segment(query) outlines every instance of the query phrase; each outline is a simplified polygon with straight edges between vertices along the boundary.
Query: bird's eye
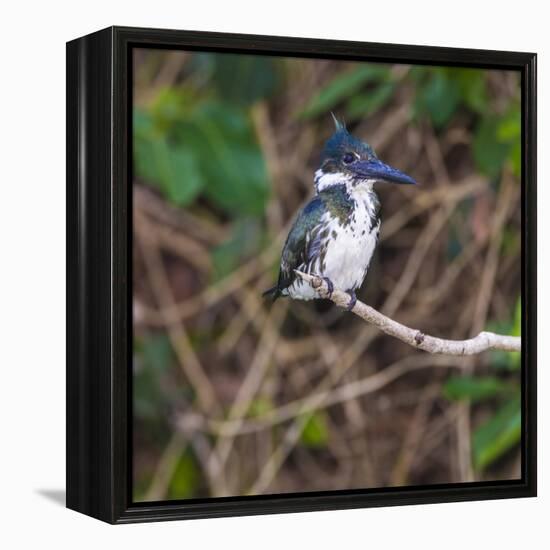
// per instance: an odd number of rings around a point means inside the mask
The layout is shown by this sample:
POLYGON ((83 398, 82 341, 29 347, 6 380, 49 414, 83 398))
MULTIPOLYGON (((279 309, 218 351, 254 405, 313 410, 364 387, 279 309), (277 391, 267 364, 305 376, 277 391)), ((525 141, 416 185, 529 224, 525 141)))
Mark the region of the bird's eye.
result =
POLYGON ((350 164, 356 160, 356 156, 352 153, 345 153, 343 157, 343 162, 346 164, 350 164))

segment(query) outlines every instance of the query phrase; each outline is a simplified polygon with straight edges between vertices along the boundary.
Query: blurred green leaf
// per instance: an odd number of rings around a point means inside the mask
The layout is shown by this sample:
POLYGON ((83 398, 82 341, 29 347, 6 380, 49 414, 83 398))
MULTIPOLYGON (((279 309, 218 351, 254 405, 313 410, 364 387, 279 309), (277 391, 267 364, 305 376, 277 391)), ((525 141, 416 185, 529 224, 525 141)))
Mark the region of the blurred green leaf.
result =
POLYGON ((203 186, 203 180, 198 168, 196 160, 192 153, 181 149, 175 150, 170 147, 167 151, 166 163, 167 175, 165 183, 168 197, 171 202, 179 206, 185 206, 191 203, 199 193, 203 186))
POLYGON ((521 354, 518 352, 507 352, 499 350, 490 350, 491 360, 491 366, 496 370, 513 371, 519 369, 521 362, 521 354))
POLYGON ((161 89, 155 96, 148 109, 151 117, 154 122, 154 127, 158 135, 161 135, 170 140, 171 136, 171 130, 174 124, 188 116, 197 100, 195 95, 189 87, 170 87, 161 89))
POLYGON ((160 416, 161 405, 163 397, 158 386, 158 378, 150 367, 139 370, 135 369, 132 383, 134 394, 133 405, 134 413, 137 419, 146 419, 154 421, 158 420, 160 416))
POLYGON ((370 92, 364 93, 360 95, 353 96, 349 101, 347 105, 347 115, 352 119, 367 116, 380 109, 390 100, 395 90, 395 83, 390 81, 381 84, 370 92))
POLYGON ((133 112, 133 121, 132 119, 134 137, 146 138, 147 137, 154 133, 154 124, 153 119, 149 113, 139 108, 135 108, 133 112))
POLYGON ((174 358, 173 351, 170 341, 167 335, 163 333, 138 340, 135 345, 138 352, 140 352, 143 361, 157 371, 161 371, 166 369, 170 365, 174 358))
POLYGON ((155 184, 168 200, 179 206, 184 206, 192 202, 202 188, 203 181, 192 153, 176 146, 168 144, 165 138, 156 132, 149 116, 136 110, 134 117, 134 124, 138 126, 135 133, 134 143, 135 151, 134 155, 136 172, 139 177, 150 183, 155 184))
POLYGON ((440 129, 448 123, 462 104, 472 111, 483 116, 487 113, 489 102, 485 70, 445 67, 412 67, 411 76, 417 85, 417 94, 414 108, 417 115, 428 114, 435 128, 440 129))
POLYGON ((157 170, 155 166, 154 152, 151 143, 156 137, 153 120, 149 113, 145 112, 140 109, 134 109, 133 115, 134 153, 133 157, 135 165, 136 174, 148 182, 155 182, 157 174, 157 170))
POLYGON ((316 94, 297 115, 301 118, 311 118, 327 112, 341 101, 349 97, 356 92, 364 85, 369 82, 380 82, 386 79, 389 74, 389 70, 387 66, 381 65, 369 65, 360 66, 344 73, 338 75, 316 94))
POLYGON ((213 58, 213 82, 219 96, 225 101, 241 106, 248 105, 260 99, 269 97, 275 92, 281 82, 277 66, 277 59, 263 56, 254 56, 238 54, 211 54, 213 58))
POLYGON ((511 225, 508 225, 503 228, 502 233, 502 243, 501 247, 503 256, 512 256, 519 255, 521 244, 521 234, 517 230, 517 228, 511 225))
POLYGON ((253 399, 250 405, 248 413, 249 416, 257 418, 265 415, 270 412, 273 408, 273 402, 267 397, 260 396, 254 399, 253 399))
POLYGON ((462 102, 473 111, 483 115, 487 111, 489 102, 487 90, 486 71, 480 69, 460 68, 449 68, 447 70, 451 79, 456 80, 462 102))
POLYGON ((510 144, 498 141, 497 136, 497 131, 499 123, 499 117, 491 116, 482 119, 476 130, 472 144, 474 159, 479 170, 492 178, 496 178, 499 174, 510 151, 510 144))
POLYGON ((510 107, 505 115, 500 119, 496 129, 496 138, 501 143, 510 145, 508 160, 515 176, 518 177, 521 175, 521 113, 519 103, 514 102, 510 107))
MULTIPOLYGON (((517 299, 514 318, 514 322, 511 334, 514 336, 521 336, 521 325, 522 321, 521 306, 521 296, 517 299)), ((511 370, 517 370, 521 368, 521 353, 516 352, 510 354, 509 362, 511 370)))
MULTIPOLYGON (((214 204, 234 215, 259 215, 263 213, 269 194, 269 182, 264 160, 246 112, 242 109, 209 100, 196 105, 183 116, 169 120, 179 110, 175 107, 159 107, 159 101, 151 113, 136 109, 134 115, 134 128, 135 166, 136 174, 146 182, 154 185, 173 203, 179 206, 190 205, 200 193, 204 193, 214 204), (169 128, 158 129, 169 121, 169 128)), ((171 103, 176 102, 168 94, 163 101, 171 103)))
POLYGON ((134 339, 134 360, 135 364, 133 380, 134 388, 134 407, 137 417, 158 420, 161 416, 160 411, 166 403, 166 395, 161 391, 159 383, 162 375, 173 365, 174 359, 173 350, 166 334, 155 334, 149 336, 134 339))
POLYGON ((504 115, 493 115, 485 116, 480 122, 475 132, 473 143, 474 158, 479 169, 490 177, 495 178, 500 173, 506 162, 508 162, 515 176, 519 177, 521 173, 521 116, 519 103, 513 102, 504 115))
POLYGON ((473 461, 475 469, 479 471, 484 469, 502 456, 505 452, 509 450, 519 443, 521 439, 521 399, 519 395, 504 405, 493 417, 476 429, 473 435, 473 461))
POLYGON ((510 157, 509 157, 513 174, 518 178, 521 176, 521 139, 517 139, 513 144, 510 151, 510 157))
POLYGON ((498 140, 501 142, 507 142, 511 140, 520 138, 521 134, 521 117, 519 111, 520 110, 512 109, 499 122, 496 135, 498 140))
POLYGON ((136 136, 134 139, 134 164, 135 176, 136 176, 142 179, 147 183, 160 187, 160 178, 158 178, 158 171, 156 165, 154 148, 148 139, 136 136))
POLYGON ((430 78, 420 88, 417 93, 415 108, 417 114, 427 113, 429 115, 434 127, 439 129, 445 125, 455 112, 459 105, 460 101, 460 91, 456 82, 450 78, 446 72, 442 69, 429 71, 430 78))
POLYGON ((137 175, 152 183, 156 184, 169 201, 179 206, 190 204, 200 191, 203 183, 194 158, 190 152, 169 146, 163 138, 153 138, 148 141, 140 142, 136 148, 137 175))
POLYGON ((329 432, 325 417, 322 412, 315 412, 307 420, 301 435, 301 442, 306 446, 312 448, 319 448, 327 445, 329 438, 329 432))
POLYGON ((258 215, 263 214, 270 190, 266 166, 249 120, 243 110, 219 103, 210 102, 201 105, 193 114, 192 118, 185 124, 180 125, 179 138, 194 155, 198 162, 205 181, 205 194, 215 204, 234 215, 258 215))
POLYGON ((142 471, 140 476, 136 476, 132 483, 133 492, 135 501, 141 501, 146 499, 148 489, 151 483, 152 475, 148 470, 142 471))
POLYGON ((446 398, 453 400, 467 400, 475 402, 499 395, 505 394, 515 390, 514 386, 506 383, 495 377, 485 377, 462 376, 458 377, 453 377, 448 380, 443 387, 443 392, 446 398))
POLYGON ((185 453, 179 461, 169 485, 168 497, 171 499, 178 499, 189 498, 194 496, 198 487, 200 478, 200 473, 194 459, 190 453, 185 453))
POLYGON ((190 152, 182 149, 178 149, 169 146, 164 140, 159 139, 151 142, 154 154, 154 160, 157 172, 157 177, 162 189, 169 200, 173 203, 180 206, 184 206, 190 203, 200 191, 202 186, 201 176, 194 158, 190 152))
POLYGON ((512 331, 512 336, 521 336, 521 323, 522 319, 521 308, 521 295, 517 299, 515 308, 514 319, 514 323, 512 331))

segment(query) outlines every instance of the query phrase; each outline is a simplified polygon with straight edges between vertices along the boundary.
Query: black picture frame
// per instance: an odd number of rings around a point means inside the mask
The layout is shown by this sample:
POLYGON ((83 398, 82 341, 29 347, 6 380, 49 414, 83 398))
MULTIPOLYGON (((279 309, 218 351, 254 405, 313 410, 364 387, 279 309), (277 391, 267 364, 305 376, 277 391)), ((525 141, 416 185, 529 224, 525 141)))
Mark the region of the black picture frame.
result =
POLYGON ((67 507, 113 524, 164 520, 276 513, 536 496, 536 67, 536 54, 496 51, 184 31, 111 27, 67 43, 67 398, 67 507), (522 324, 522 475, 520 480, 275 495, 145 503, 132 503, 131 416, 131 275, 130 270, 132 209, 131 204, 131 52, 134 47, 162 48, 360 60, 520 70, 522 86, 522 324))

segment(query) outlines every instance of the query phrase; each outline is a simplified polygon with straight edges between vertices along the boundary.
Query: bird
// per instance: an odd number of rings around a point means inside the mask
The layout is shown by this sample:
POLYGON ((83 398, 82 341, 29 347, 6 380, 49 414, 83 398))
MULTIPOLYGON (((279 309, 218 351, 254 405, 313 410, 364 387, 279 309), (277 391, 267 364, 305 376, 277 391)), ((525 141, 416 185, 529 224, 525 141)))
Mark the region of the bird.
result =
POLYGON ((365 278, 378 241, 381 223, 380 216, 380 202, 373 185, 378 182, 411 185, 417 184, 413 178, 379 160, 372 147, 351 134, 343 123, 333 115, 335 130, 325 144, 320 159, 320 164, 314 175, 315 195, 298 213, 283 246, 277 284, 263 293, 263 297, 271 297, 274 301, 280 297, 287 297, 300 300, 311 300, 320 298, 318 292, 296 274, 296 270, 321 277, 326 283, 329 298, 336 287, 346 292, 351 296, 347 308, 351 311, 357 302, 356 292, 361 286, 365 278))

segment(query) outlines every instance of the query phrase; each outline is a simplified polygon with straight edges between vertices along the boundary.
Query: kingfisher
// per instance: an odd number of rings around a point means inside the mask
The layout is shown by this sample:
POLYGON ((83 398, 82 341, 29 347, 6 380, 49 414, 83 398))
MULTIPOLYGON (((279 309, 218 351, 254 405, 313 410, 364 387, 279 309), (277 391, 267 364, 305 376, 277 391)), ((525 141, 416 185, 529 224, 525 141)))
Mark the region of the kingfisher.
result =
POLYGON ((352 135, 342 123, 333 116, 336 128, 326 143, 321 155, 320 164, 314 176, 315 195, 298 213, 283 247, 277 284, 262 294, 275 300, 282 296, 302 300, 312 300, 320 297, 315 289, 296 275, 295 270, 322 277, 326 282, 330 297, 335 287, 344 291, 351 297, 347 309, 352 310, 356 302, 356 290, 360 288, 364 280, 379 237, 380 227, 380 202, 373 185, 378 182, 386 182, 398 184, 417 184, 413 178, 379 160, 371 146, 352 135))

